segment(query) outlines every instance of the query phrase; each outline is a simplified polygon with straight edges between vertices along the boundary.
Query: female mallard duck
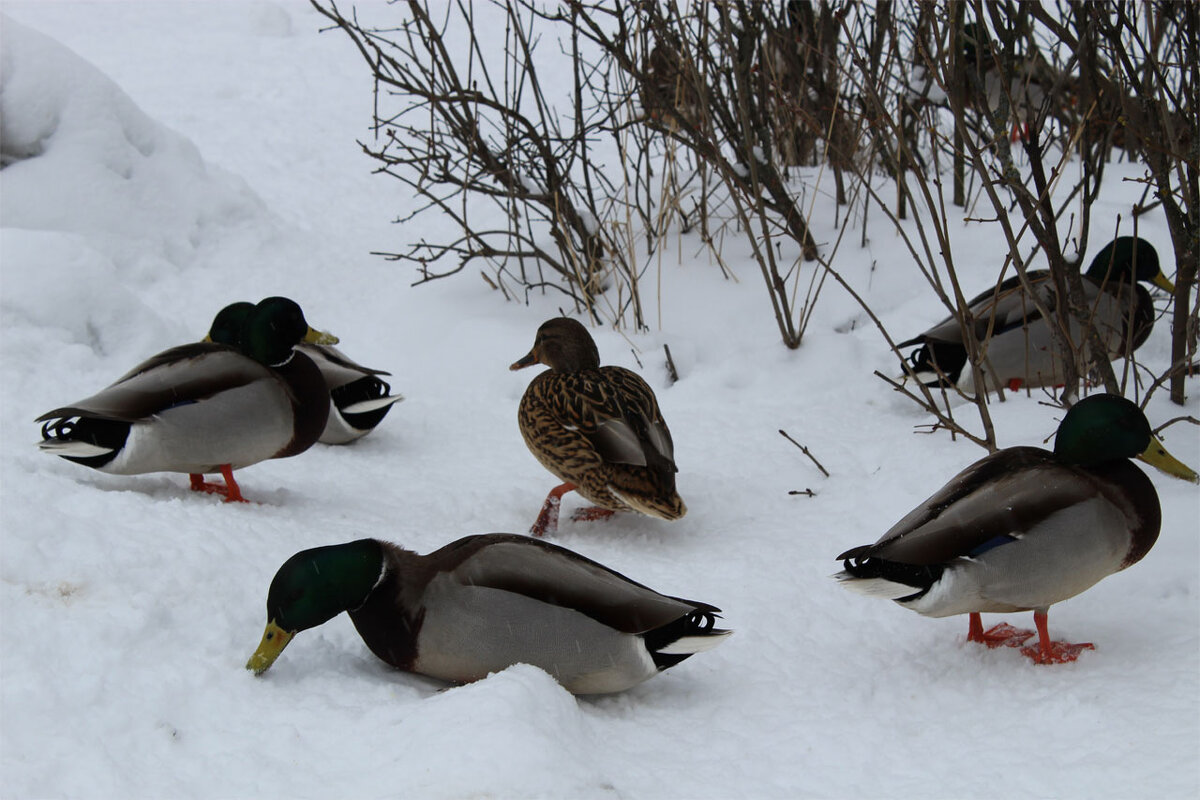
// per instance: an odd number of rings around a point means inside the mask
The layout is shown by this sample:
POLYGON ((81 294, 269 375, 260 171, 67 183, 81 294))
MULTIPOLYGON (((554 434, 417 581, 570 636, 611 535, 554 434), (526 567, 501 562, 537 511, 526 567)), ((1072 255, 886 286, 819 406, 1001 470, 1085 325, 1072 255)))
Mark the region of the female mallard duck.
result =
POLYGON ((1068 411, 1057 430, 1054 453, 1035 447, 1011 447, 992 454, 970 466, 897 523, 875 544, 856 547, 841 554, 845 569, 835 576, 847 587, 868 595, 885 597, 929 617, 970 614, 969 641, 1016 646, 1034 634, 1001 624, 984 633, 979 613, 1033 610, 1040 645, 1021 650, 1038 664, 1074 661, 1080 650, 1094 646, 1050 641, 1047 629, 1047 608, 1082 592, 1104 578, 1144 558, 1158 537, 1161 517, 1157 494, 1149 478, 1127 459, 1136 457, 1172 475, 1196 482, 1198 475, 1168 454, 1137 405, 1117 395, 1097 394, 1083 399, 1068 411))
POLYGON ((676 491, 672 438, 650 387, 636 373, 618 366, 601 367, 597 347, 585 327, 574 319, 558 318, 549 320, 538 329, 532 351, 509 367, 514 371, 539 362, 551 368, 532 379, 521 401, 517 418, 524 442, 542 465, 564 482, 551 491, 531 531, 537 537, 556 529, 561 496, 573 489, 598 507, 577 512, 574 519, 595 519, 611 515, 615 511, 630 510, 667 520, 680 519, 687 509, 676 491))
POLYGON ((298 304, 286 298, 272 297, 257 304, 245 320, 240 350, 225 344, 199 342, 171 348, 142 363, 101 392, 38 417, 44 423, 41 449, 103 472, 126 475, 165 471, 190 473, 192 490, 223 494, 227 501, 245 501, 231 471, 268 459, 293 456, 311 447, 325 426, 329 402, 324 383, 313 361, 293 349, 301 340, 336 342, 334 337, 310 329, 298 304), (226 486, 204 483, 203 474, 220 471, 226 486))
MULTIPOLYGON (((988 390, 1061 385, 1065 379, 1047 321, 1041 316, 1017 275, 970 300, 969 306, 978 339, 986 350, 981 370, 988 390)), ((1174 287, 1161 270, 1157 252, 1151 244, 1140 238, 1120 237, 1101 249, 1083 277, 1084 294, 1098 333, 1111 358, 1126 357, 1145 341, 1153 327, 1154 309, 1149 294, 1138 282, 1151 282, 1173 294, 1174 287)), ((959 320, 952 316, 912 339, 900 343, 898 347, 921 346, 908 357, 915 377, 927 386, 956 386, 967 394, 976 391, 959 320)), ((1054 283, 1048 270, 1027 271, 1028 280, 1048 309, 1056 308, 1054 283)), ((1072 322, 1070 330, 1071 341, 1082 341, 1078 325, 1072 322)))
POLYGON ((266 598, 268 621, 261 643, 246 666, 259 675, 269 668, 296 633, 320 625, 346 610, 370 651, 393 667, 456 683, 472 682, 517 663, 529 663, 550 672, 570 693, 588 694, 624 691, 696 653, 716 647, 731 631, 713 627, 719 609, 711 605, 662 595, 568 549, 512 533, 468 536, 423 556, 374 538, 301 551, 286 561, 275 575, 266 598))
MULTIPOLYGON (((303 342, 297 348, 313 361, 321 372, 330 396, 330 407, 326 425, 318 441, 327 444, 345 444, 363 437, 379 424, 393 405, 405 399, 401 394, 390 395, 390 385, 379 377, 391 373, 358 365, 333 345, 303 342)), ((254 305, 247 302, 229 304, 217 314, 205 340, 236 346, 245 316, 254 305)))

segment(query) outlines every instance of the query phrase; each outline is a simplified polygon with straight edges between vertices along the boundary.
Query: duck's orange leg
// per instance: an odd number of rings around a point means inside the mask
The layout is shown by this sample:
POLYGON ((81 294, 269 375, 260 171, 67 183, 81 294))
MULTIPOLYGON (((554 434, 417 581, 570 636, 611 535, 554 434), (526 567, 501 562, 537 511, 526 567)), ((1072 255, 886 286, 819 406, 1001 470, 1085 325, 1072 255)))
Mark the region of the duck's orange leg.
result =
POLYGON ((1091 643, 1078 643, 1056 642, 1051 640, 1048 633, 1047 613, 1043 611, 1034 611, 1035 624, 1038 630, 1039 642, 1036 647, 1030 646, 1022 648, 1021 652, 1038 664, 1045 664, 1068 663, 1076 660, 1082 650, 1094 650, 1095 646, 1091 643))
POLYGON ((562 495, 577 488, 573 483, 565 482, 550 491, 538 516, 530 531, 534 537, 543 537, 547 532, 555 533, 557 529, 562 495))
POLYGON ((1017 647, 1034 635, 1034 631, 1019 629, 1006 623, 1000 623, 984 632, 979 612, 970 613, 970 625, 967 640, 981 643, 990 648, 1002 646, 1017 647))
POLYGON ((225 502, 247 502, 240 492, 240 488, 233 477, 231 465, 226 464, 219 467, 221 473, 225 481, 225 485, 204 482, 203 474, 189 473, 191 490, 225 496, 225 502))

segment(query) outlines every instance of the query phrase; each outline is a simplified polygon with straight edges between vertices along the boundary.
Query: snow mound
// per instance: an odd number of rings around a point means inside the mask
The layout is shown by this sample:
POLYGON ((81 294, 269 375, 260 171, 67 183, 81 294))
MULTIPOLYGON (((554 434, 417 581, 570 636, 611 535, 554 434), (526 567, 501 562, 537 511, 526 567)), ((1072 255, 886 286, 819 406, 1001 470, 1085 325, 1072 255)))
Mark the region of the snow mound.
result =
POLYGON ((265 214, 264 206, 241 180, 207 165, 192 142, 149 118, 125 92, 99 70, 58 42, 5 16, 0 39, 0 163, 3 167, 0 213, 6 227, 80 233, 115 238, 118 245, 149 237, 155 250, 174 263, 185 263, 212 226, 233 224, 265 214))

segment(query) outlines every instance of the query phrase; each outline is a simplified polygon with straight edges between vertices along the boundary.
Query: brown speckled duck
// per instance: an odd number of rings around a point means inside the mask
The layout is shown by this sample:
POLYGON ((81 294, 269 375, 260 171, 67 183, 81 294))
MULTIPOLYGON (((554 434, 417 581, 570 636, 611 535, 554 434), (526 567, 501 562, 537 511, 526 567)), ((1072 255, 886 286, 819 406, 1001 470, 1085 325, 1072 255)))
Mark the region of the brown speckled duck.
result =
POLYGON ((455 683, 471 682, 520 662, 545 669, 573 694, 620 692, 724 641, 731 631, 714 627, 719 609, 709 604, 663 595, 573 551, 539 540, 512 534, 470 535, 424 556, 373 538, 301 551, 282 564, 271 584, 267 600, 268 622, 260 644, 246 666, 259 675, 271 666, 296 633, 318 626, 345 611, 374 655, 394 667, 455 683))
POLYGON ((561 496, 572 489, 597 506, 576 512, 574 520, 604 518, 616 511, 630 510, 667 520, 681 519, 687 508, 676 490, 672 439, 651 388, 635 372, 616 366, 601 367, 597 348, 587 329, 575 319, 557 318, 545 322, 538 330, 532 351, 509 367, 514 371, 538 363, 551 367, 532 380, 520 403, 518 417, 521 434, 536 459, 564 483, 552 490, 530 532, 537 537, 556 530, 561 496))

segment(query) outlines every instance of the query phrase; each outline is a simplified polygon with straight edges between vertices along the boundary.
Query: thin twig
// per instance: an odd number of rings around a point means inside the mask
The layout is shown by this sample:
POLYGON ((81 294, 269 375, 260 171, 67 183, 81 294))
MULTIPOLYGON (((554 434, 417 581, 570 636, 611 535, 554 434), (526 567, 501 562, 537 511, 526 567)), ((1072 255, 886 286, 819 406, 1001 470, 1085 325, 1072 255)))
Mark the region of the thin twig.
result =
POLYGON ((671 353, 668 345, 664 343, 664 349, 666 357, 666 361, 669 375, 672 383, 673 384, 679 380, 679 376, 671 355, 671 353))
POLYGON ((824 476, 828 478, 830 474, 816 458, 812 454, 806 446, 802 445, 794 439, 785 431, 780 428, 779 432, 782 436, 801 450, 817 467, 824 476))

